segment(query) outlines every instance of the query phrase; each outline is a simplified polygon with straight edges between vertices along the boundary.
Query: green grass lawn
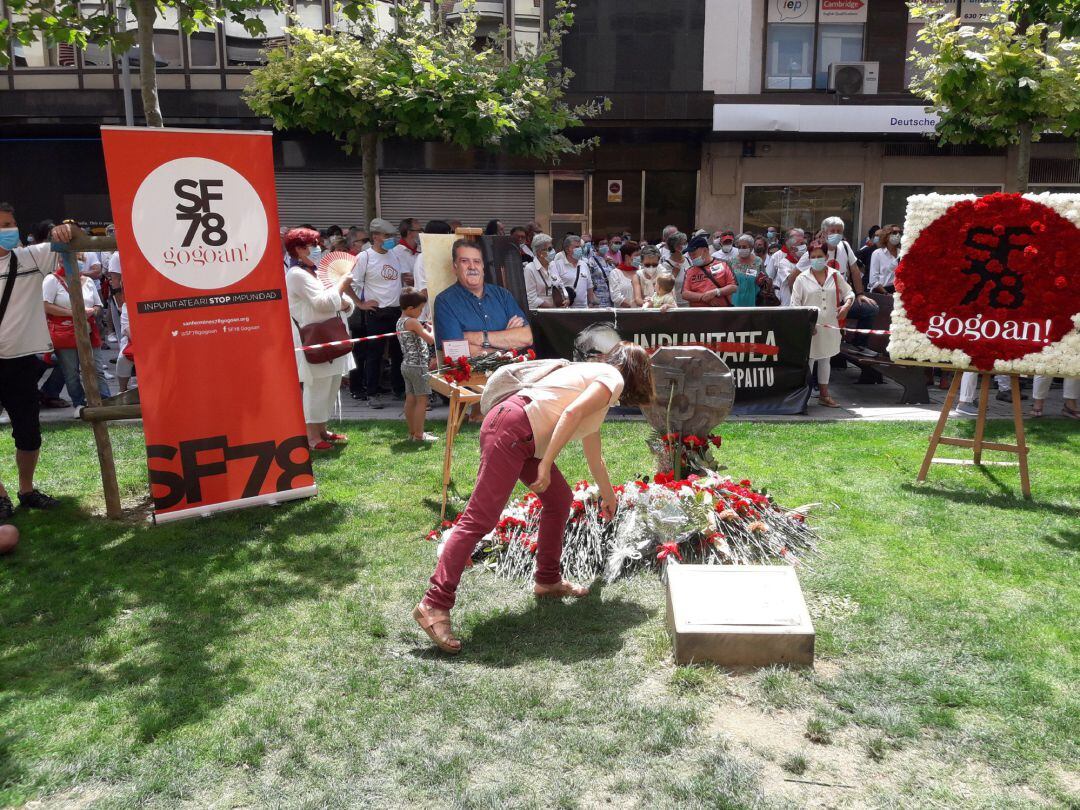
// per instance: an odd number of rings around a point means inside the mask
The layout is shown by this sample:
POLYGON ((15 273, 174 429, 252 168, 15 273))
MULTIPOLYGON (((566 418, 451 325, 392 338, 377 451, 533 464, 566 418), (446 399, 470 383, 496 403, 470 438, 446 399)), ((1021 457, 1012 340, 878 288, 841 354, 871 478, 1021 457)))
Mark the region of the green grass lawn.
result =
MULTIPOLYGON (((22 546, 0 562, 0 805, 233 806, 689 807, 822 806, 986 807, 1080 806, 1080 632, 1080 430, 1058 419, 1031 425, 1033 502, 1022 501, 1015 469, 935 467, 927 486, 913 484, 931 426, 910 424, 733 424, 724 426, 723 458, 733 475, 767 485, 784 505, 821 502, 813 520, 824 537, 823 552, 801 576, 818 632, 818 665, 812 672, 776 668, 750 673, 673 666, 663 623, 663 585, 649 574, 599 589, 579 604, 535 604, 523 586, 478 570, 465 574, 456 617, 466 651, 455 660, 437 656, 408 616, 433 567, 434 547, 421 539, 437 520, 441 450, 410 447, 402 423, 350 423, 351 447, 316 464, 320 495, 312 500, 163 526, 104 520, 90 431, 78 425, 48 428, 39 483, 65 502, 55 513, 18 514, 22 546)), ((622 423, 604 427, 609 465, 616 481, 650 470, 645 425, 622 423)), ((126 426, 113 430, 124 495, 134 512, 146 504, 141 432, 126 426)), ((474 429, 460 440, 454 468, 464 497, 478 462, 474 429)), ((10 435, 0 439, 0 475, 14 481, 10 435)), ((581 453, 570 451, 563 467, 571 480, 586 475, 581 453)), ((993 423, 992 436, 1012 428, 993 423)))

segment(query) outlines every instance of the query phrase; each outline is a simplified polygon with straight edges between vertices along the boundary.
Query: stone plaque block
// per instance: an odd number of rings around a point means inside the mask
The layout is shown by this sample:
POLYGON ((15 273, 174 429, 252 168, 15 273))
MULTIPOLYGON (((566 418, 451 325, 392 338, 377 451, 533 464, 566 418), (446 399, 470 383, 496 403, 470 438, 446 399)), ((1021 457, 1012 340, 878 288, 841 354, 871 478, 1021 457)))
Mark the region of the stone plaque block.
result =
POLYGON ((773 664, 813 665, 815 633, 795 570, 788 565, 766 566, 669 565, 667 569, 667 626, 671 635, 676 663, 683 664, 707 661, 726 666, 765 666, 773 664))

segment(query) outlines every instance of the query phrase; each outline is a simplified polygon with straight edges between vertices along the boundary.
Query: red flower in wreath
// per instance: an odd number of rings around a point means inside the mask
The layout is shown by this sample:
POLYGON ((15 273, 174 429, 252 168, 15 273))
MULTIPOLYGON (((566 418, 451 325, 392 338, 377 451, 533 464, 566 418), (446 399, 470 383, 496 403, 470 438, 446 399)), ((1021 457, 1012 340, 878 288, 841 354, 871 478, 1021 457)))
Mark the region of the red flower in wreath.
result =
POLYGON ((1049 207, 1014 194, 995 194, 976 200, 959 201, 921 232, 897 268, 896 285, 909 320, 937 347, 966 352, 975 367, 989 371, 997 360, 1014 360, 1058 342, 1074 328, 1072 318, 1080 308, 1079 299, 1061 291, 1080 286, 1080 269, 1073 258, 1080 254, 1080 229, 1049 207))

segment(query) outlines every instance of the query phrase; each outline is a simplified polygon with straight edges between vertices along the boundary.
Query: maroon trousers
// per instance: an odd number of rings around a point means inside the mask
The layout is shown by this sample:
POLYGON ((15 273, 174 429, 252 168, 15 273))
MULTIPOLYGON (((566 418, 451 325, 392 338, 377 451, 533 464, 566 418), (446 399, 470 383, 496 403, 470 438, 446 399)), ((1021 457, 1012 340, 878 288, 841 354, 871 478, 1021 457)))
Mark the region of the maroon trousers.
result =
MULTIPOLYGON (((535 447, 531 426, 524 409, 527 399, 515 396, 497 405, 485 417, 480 434, 481 459, 475 488, 464 512, 443 549, 424 600, 429 606, 449 610, 454 606, 460 577, 478 542, 496 526, 518 480, 530 486, 536 479, 539 460, 534 457, 535 447)), ((553 465, 549 488, 539 496, 542 506, 539 524, 535 581, 541 584, 555 584, 561 581, 561 558, 563 537, 573 500, 573 493, 559 470, 553 465)))

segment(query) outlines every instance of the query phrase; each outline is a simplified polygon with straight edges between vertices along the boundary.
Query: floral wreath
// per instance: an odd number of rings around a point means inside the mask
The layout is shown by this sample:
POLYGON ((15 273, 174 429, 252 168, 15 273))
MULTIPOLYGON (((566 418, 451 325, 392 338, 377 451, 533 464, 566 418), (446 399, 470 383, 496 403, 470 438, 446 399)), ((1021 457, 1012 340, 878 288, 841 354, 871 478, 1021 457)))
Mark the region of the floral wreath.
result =
POLYGON ((1080 376, 1080 255, 1080 195, 1049 194, 1025 195, 999 193, 980 198, 969 195, 919 195, 910 197, 901 260, 896 273, 896 293, 889 349, 891 356, 1003 372, 1080 376))

